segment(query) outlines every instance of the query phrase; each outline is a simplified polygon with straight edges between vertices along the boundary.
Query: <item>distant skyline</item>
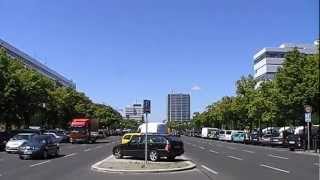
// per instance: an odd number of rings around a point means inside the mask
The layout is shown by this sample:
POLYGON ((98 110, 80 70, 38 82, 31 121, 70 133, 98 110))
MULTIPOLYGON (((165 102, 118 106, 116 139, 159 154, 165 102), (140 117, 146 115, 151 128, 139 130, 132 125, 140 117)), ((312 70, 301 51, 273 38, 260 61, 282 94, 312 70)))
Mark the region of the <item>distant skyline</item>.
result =
POLYGON ((152 100, 152 108, 151 121, 161 121, 166 119, 166 98, 169 93, 173 92, 189 93, 191 97, 191 112, 203 111, 206 106, 227 95, 232 96, 235 92, 235 82, 243 75, 253 74, 253 55, 265 47, 276 47, 285 42, 294 43, 310 43, 319 38, 319 0, 313 0, 308 1, 302 0, 262 0, 258 1, 242 0, 226 1, 164 0, 160 1, 140 0, 136 1, 126 0, 121 1, 115 0, 96 0, 58 1, 50 0, 46 1, 34 0, 25 1, 13 0, 0 0, 0 15, 2 19, 0 31, 0 38, 4 40, 75 82, 78 90, 84 92, 95 102, 108 104, 117 109, 123 109, 128 105, 147 99, 152 100))

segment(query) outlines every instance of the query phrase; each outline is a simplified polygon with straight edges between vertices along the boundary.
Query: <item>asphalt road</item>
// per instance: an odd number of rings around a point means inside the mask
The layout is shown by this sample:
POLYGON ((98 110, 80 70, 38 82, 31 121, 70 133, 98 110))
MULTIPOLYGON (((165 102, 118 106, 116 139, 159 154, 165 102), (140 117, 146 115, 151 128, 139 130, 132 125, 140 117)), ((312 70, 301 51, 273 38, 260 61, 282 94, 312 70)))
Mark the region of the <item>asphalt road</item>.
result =
POLYGON ((114 180, 139 180, 143 179, 162 180, 210 180, 214 179, 229 180, 249 180, 253 179, 264 180, 296 180, 319 180, 319 158, 314 156, 289 152, 285 149, 274 148, 228 143, 197 138, 183 137, 186 152, 185 156, 193 161, 197 164, 198 168, 190 171, 172 173, 150 174, 121 174, 117 173, 109 174, 95 172, 90 169, 91 165, 109 156, 114 145, 119 142, 119 137, 110 137, 105 140, 103 140, 96 144, 62 144, 61 149, 61 157, 47 160, 28 160, 22 161, 16 155, 0 152, 0 180, 99 180, 103 180, 107 179, 114 180))

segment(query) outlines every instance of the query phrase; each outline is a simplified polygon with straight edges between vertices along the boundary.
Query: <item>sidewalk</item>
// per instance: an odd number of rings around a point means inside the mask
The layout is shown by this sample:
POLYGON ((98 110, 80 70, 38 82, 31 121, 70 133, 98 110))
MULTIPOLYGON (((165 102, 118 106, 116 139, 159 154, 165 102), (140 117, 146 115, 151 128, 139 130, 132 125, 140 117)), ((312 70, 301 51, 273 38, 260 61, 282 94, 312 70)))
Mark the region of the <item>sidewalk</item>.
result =
POLYGON ((196 167, 196 165, 182 156, 181 158, 177 157, 177 159, 173 161, 159 160, 158 162, 154 162, 148 161, 148 163, 146 167, 144 167, 144 160, 138 159, 125 158, 123 159, 116 159, 112 156, 109 156, 109 157, 101 161, 100 161, 93 165, 91 167, 92 170, 100 172, 117 172, 138 173, 153 173, 168 172, 181 171, 188 170, 192 169, 196 167))
POLYGON ((320 155, 319 150, 316 154, 315 150, 308 150, 298 149, 300 150, 295 150, 294 153, 308 155, 312 156, 316 156, 320 157, 320 155))

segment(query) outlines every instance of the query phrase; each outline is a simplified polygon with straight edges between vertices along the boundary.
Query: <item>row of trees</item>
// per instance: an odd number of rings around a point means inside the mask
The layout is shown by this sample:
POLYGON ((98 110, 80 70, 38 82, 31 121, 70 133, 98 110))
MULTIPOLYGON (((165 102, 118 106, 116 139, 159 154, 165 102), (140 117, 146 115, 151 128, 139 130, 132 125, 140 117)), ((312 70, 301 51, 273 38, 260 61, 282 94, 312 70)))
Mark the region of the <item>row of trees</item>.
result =
POLYGON ((111 107, 106 105, 93 103, 86 95, 73 89, 61 86, 56 82, 27 67, 19 61, 9 57, 5 51, 0 49, 0 124, 4 125, 7 130, 13 127, 29 127, 30 125, 34 125, 51 128, 66 128, 71 119, 80 117, 95 118, 100 120, 100 124, 105 127, 120 127, 122 118, 120 113, 115 110, 111 107))
POLYGON ((198 128, 206 126, 211 127, 215 127, 229 129, 237 129, 273 126, 283 127, 284 126, 296 126, 304 124, 304 105, 311 105, 314 111, 313 116, 313 123, 318 125, 319 121, 319 54, 310 56, 302 54, 296 49, 286 56, 283 66, 276 75, 274 80, 262 82, 257 88, 257 81, 250 75, 242 78, 236 82, 236 96, 225 96, 220 100, 208 106, 204 112, 195 115, 192 122, 192 126, 198 128))

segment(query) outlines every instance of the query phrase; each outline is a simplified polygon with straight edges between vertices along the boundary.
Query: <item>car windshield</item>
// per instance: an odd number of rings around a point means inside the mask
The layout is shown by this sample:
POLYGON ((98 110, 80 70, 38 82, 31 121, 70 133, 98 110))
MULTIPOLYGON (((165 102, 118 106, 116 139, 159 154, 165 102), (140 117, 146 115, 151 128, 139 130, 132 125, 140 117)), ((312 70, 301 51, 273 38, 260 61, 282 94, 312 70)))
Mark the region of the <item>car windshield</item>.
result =
POLYGON ((30 140, 31 139, 33 135, 17 135, 13 137, 13 140, 30 140))

